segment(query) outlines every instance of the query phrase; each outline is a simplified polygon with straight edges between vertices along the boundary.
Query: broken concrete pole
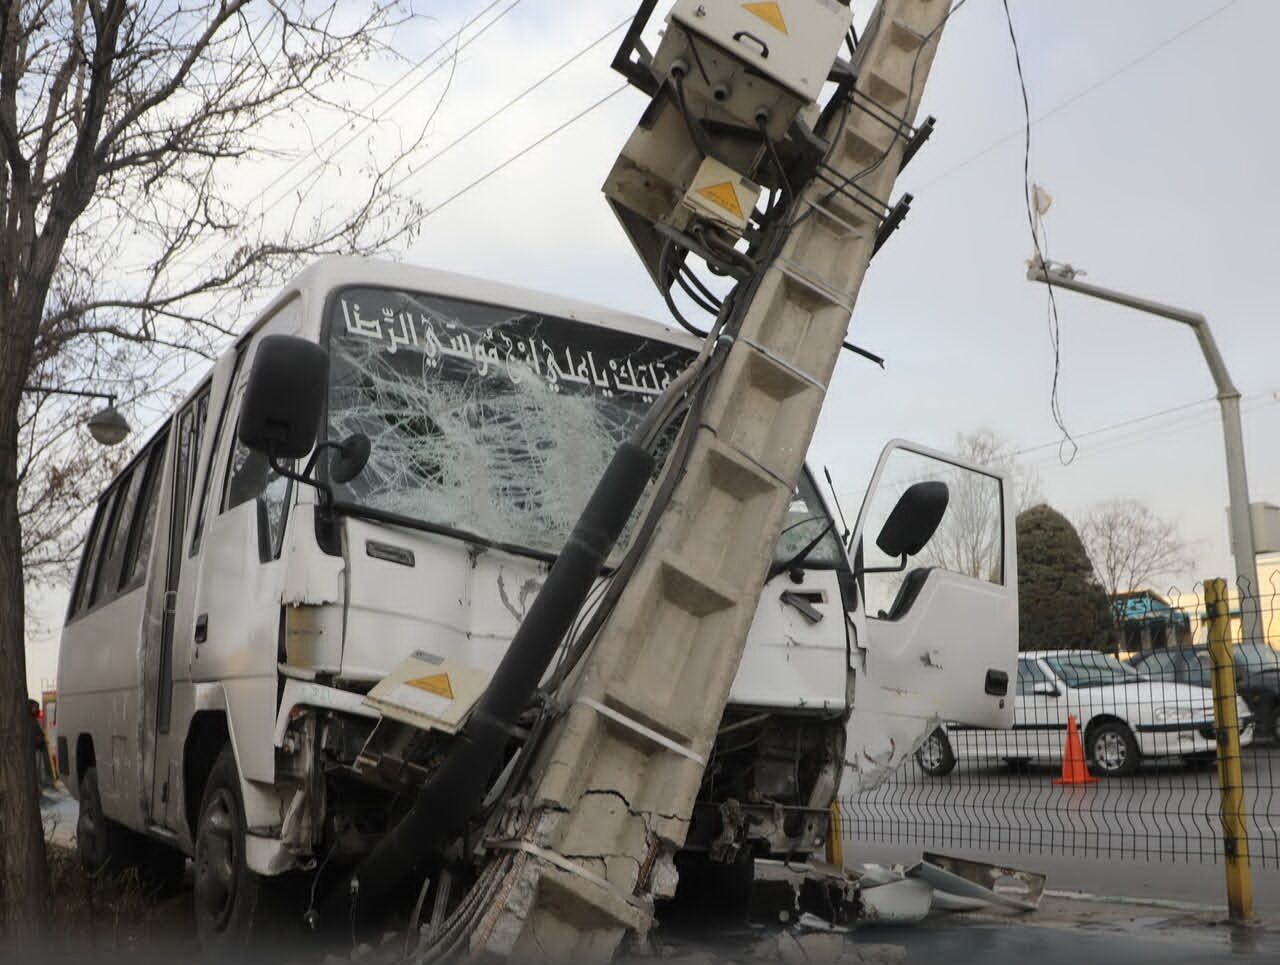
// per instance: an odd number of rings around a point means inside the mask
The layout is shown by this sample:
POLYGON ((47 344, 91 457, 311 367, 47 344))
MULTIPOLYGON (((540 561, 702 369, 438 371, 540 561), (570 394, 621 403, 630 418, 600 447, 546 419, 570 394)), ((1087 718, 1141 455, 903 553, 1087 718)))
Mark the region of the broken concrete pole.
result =
POLYGON ((670 891, 672 858, 685 839, 697 794, 783 520, 886 212, 864 199, 889 199, 906 144, 902 129, 882 118, 913 119, 948 8, 947 0, 883 0, 857 48, 855 99, 882 109, 836 111, 820 133, 832 141, 827 173, 855 187, 843 193, 815 180, 797 198, 796 223, 762 273, 710 387, 673 495, 606 624, 558 697, 566 709, 549 734, 534 765, 521 819, 528 860, 514 862, 498 892, 507 904, 471 941, 472 952, 554 963, 607 961, 626 931, 645 932, 652 918, 652 898, 670 891))

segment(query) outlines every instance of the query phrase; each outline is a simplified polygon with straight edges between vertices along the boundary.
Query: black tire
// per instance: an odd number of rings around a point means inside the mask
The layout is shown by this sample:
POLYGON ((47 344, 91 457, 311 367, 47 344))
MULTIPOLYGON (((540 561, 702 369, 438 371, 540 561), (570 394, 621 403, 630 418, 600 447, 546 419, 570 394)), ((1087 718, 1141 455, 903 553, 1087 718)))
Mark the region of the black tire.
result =
POLYGON ((1141 759, 1140 751, 1132 731, 1124 724, 1114 721, 1110 721, 1089 728, 1085 751, 1096 773, 1105 777, 1117 777, 1130 776, 1137 772, 1141 759))
POLYGON ((79 812, 77 822, 77 849, 83 869, 91 875, 116 875, 136 866, 139 853, 140 838, 127 828, 105 815, 100 795, 96 767, 90 765, 80 779, 79 812))
POLYGON ((1280 744, 1280 698, 1272 700, 1270 699, 1260 702, 1255 718, 1254 740, 1263 739, 1269 739, 1275 743, 1280 744))
POLYGON ((1217 756, 1215 751, 1207 751, 1184 755, 1184 762, 1189 770, 1202 771, 1207 771, 1216 766, 1217 760, 1217 756))
POLYGON ((227 745, 220 753, 206 784, 195 833, 194 876, 194 911, 197 938, 202 949, 220 958, 233 957, 247 949, 260 925, 259 906, 263 888, 263 879, 247 867, 246 860, 246 824, 237 768, 231 748, 227 745))
POLYGON ((946 733, 939 728, 932 732, 916 753, 916 762, 924 773, 932 777, 945 777, 955 769, 957 761, 946 733))
POLYGON ((161 841, 144 838, 139 841, 138 867, 145 887, 158 898, 170 898, 182 892, 186 863, 186 855, 181 851, 161 841))

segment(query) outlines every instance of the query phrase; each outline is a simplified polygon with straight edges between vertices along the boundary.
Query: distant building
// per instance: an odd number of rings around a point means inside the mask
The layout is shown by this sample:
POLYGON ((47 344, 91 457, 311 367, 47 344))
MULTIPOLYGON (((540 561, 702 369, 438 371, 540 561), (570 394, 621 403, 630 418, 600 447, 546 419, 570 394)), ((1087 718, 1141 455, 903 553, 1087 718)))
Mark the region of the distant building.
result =
POLYGON ((1192 616, 1183 609, 1150 589, 1117 594, 1111 599, 1116 625, 1117 649, 1121 652, 1131 654, 1182 646, 1190 646, 1193 641, 1192 616))
MULTIPOLYGON (((1261 619, 1265 642, 1275 649, 1280 650, 1280 554, 1270 554, 1257 557, 1261 619)), ((1197 586, 1193 592, 1170 595, 1172 604, 1186 612, 1190 617, 1193 642, 1198 645, 1207 643, 1207 631, 1204 624, 1205 612, 1203 586, 1197 586)), ((1228 594, 1231 622, 1231 634, 1233 642, 1240 642, 1241 632, 1238 595, 1233 574, 1226 571, 1220 575, 1228 580, 1228 594)))

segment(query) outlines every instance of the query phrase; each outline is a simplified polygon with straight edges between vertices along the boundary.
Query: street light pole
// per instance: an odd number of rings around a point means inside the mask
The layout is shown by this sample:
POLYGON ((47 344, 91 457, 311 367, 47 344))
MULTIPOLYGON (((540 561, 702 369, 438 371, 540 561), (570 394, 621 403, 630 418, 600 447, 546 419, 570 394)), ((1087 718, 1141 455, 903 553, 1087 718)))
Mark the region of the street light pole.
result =
POLYGON ((1042 262, 1038 257, 1029 262, 1027 279, 1088 295, 1172 320, 1191 327, 1197 338, 1215 384, 1222 417, 1227 466, 1230 528, 1238 588, 1242 632, 1241 641, 1262 642, 1255 553, 1249 506, 1249 499, 1240 410, 1240 393, 1232 381, 1204 315, 1098 286, 1078 280, 1079 272, 1071 266, 1042 262))
POLYGON ((85 424, 93 438, 104 446, 114 446, 123 441, 132 430, 128 423, 115 407, 116 395, 108 393, 33 385, 23 387, 24 392, 104 399, 108 402, 106 407, 89 417, 85 424))

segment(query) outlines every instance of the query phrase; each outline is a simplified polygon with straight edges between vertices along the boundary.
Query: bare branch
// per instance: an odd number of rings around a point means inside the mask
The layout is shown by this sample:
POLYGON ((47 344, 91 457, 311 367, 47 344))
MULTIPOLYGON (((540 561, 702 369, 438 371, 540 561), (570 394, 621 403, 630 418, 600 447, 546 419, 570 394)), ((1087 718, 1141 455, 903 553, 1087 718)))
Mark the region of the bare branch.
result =
POLYGON ((1081 537, 1087 549, 1100 582, 1111 596, 1148 588, 1157 577, 1167 582, 1193 565, 1188 543, 1181 537, 1176 521, 1159 517, 1143 504, 1131 499, 1119 499, 1101 503, 1091 510, 1080 529, 1081 537))

